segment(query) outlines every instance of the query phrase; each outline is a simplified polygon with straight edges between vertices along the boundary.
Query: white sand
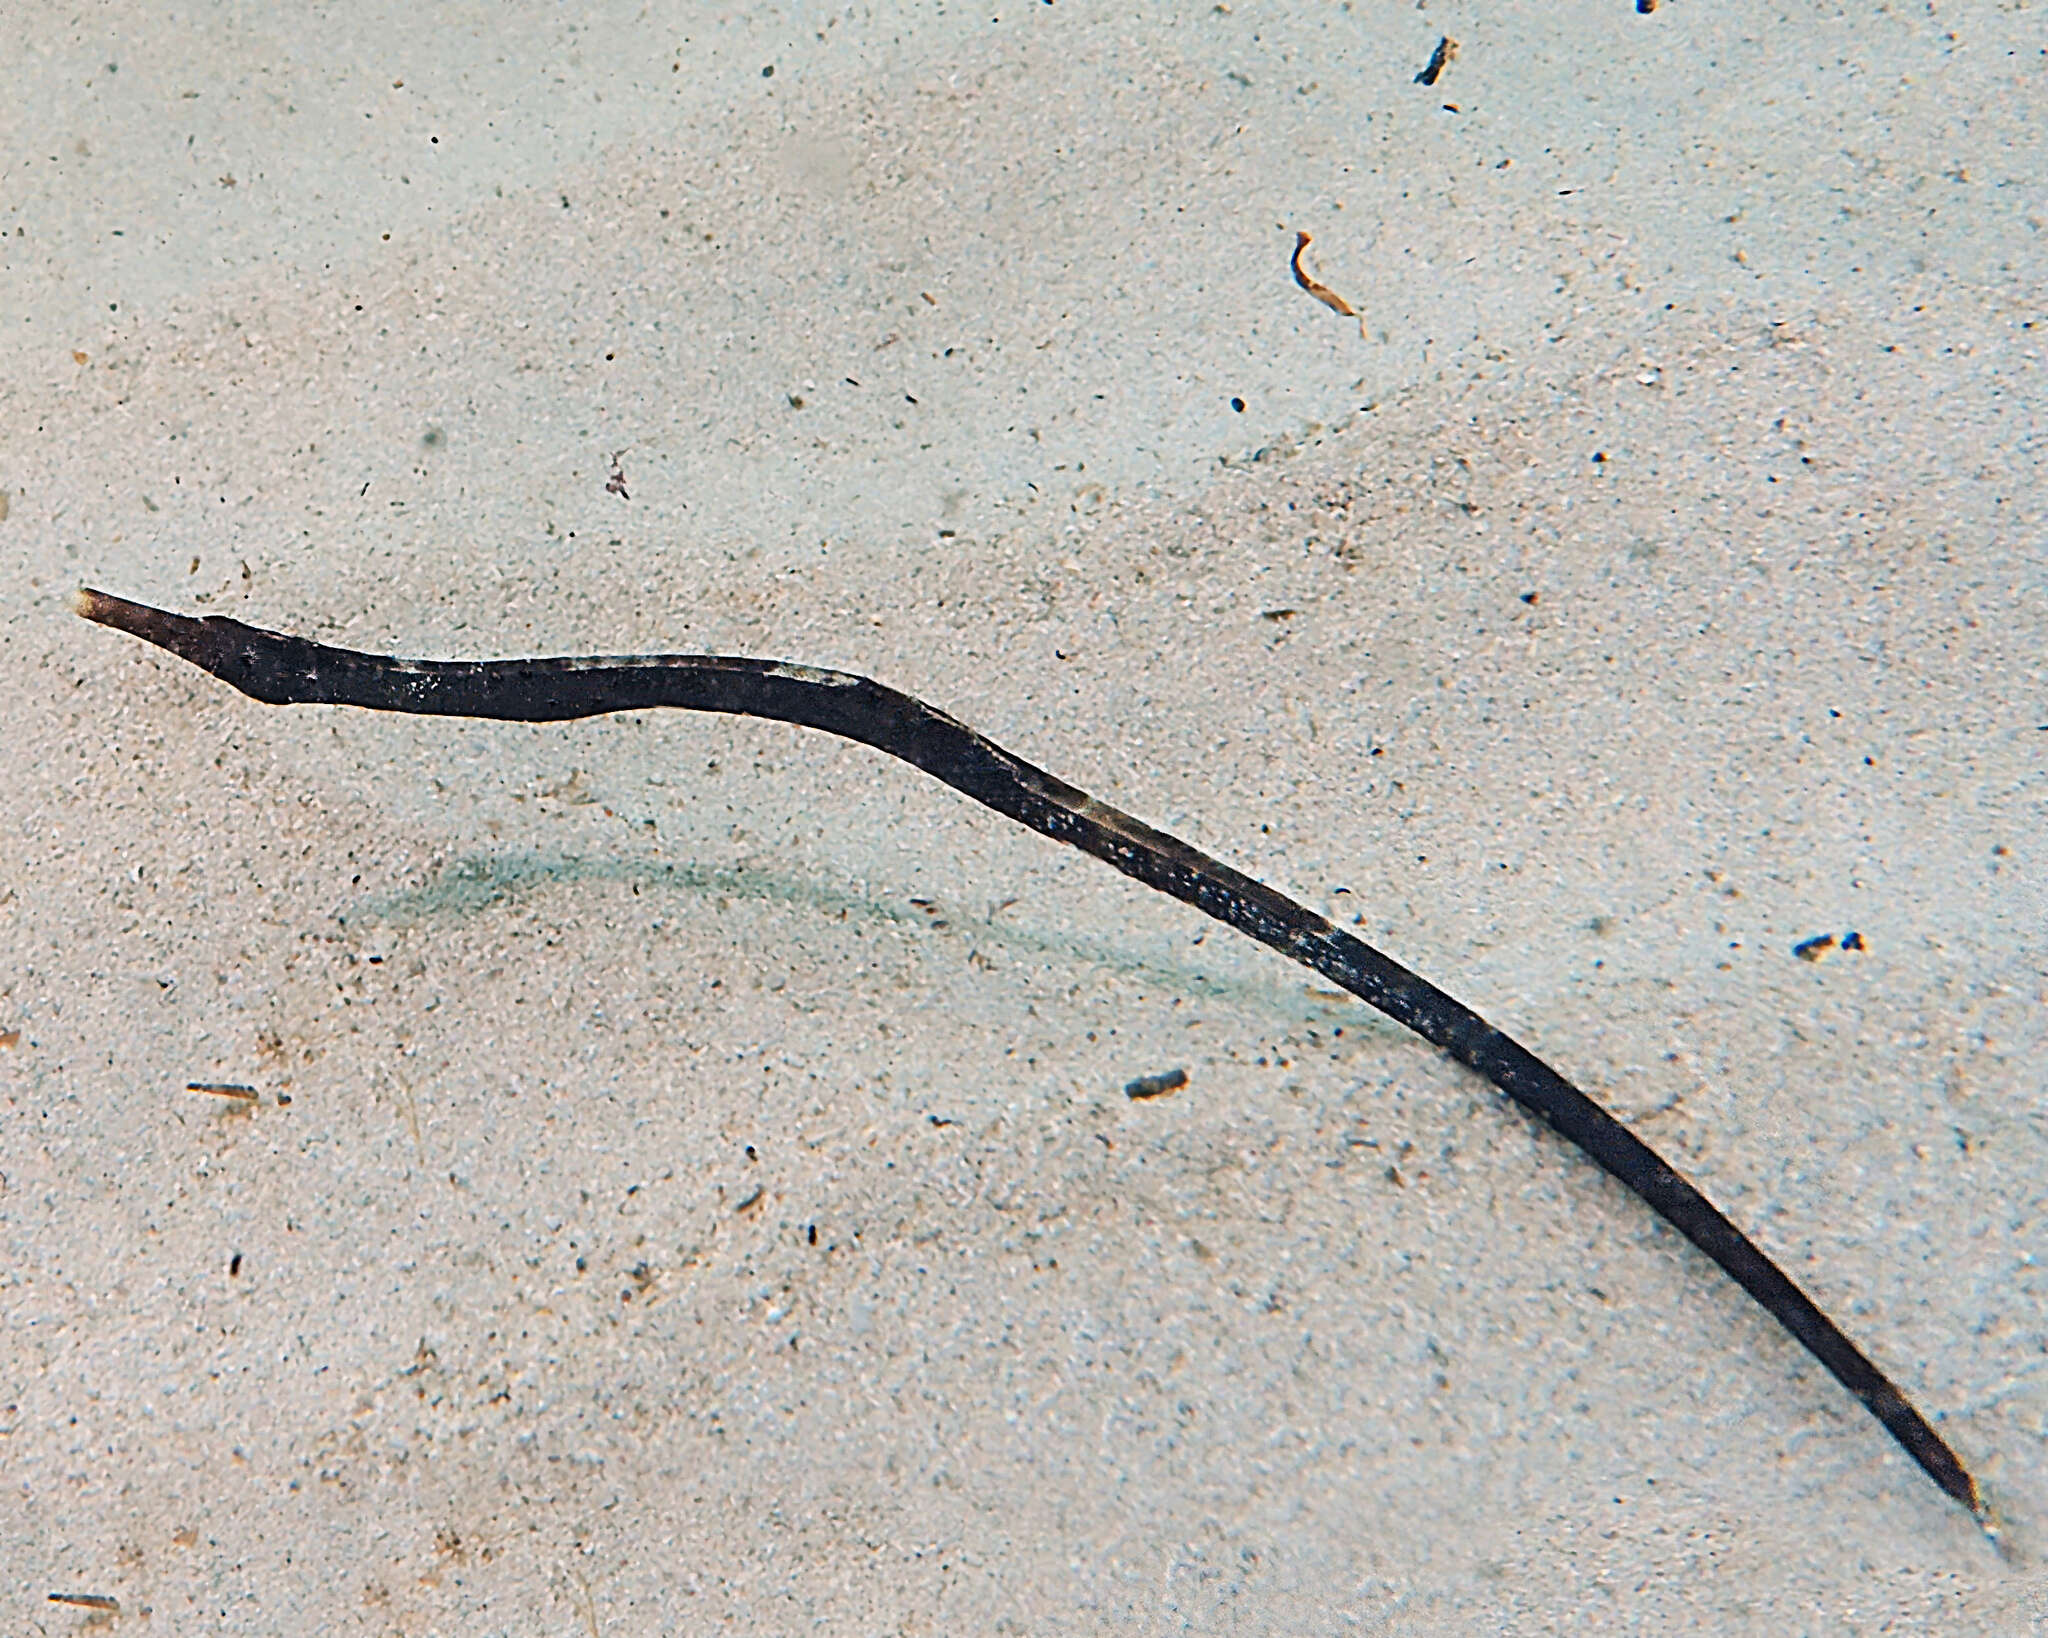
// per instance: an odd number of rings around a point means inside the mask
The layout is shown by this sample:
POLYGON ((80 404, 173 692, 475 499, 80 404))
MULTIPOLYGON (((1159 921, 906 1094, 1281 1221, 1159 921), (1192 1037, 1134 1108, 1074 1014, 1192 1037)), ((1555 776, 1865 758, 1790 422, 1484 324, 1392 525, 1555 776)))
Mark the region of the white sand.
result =
POLYGON ((2048 750, 2043 87, 2037 17, 1980 6, 1827 17, 1700 4, 1118 9, 1005 5, 663 23, 636 6, 351 9, 265 28, 122 6, 57 25, 17 8, 0 225, 0 574, 0 836, 0 1519, 8 1631, 67 1631, 98 1618, 48 1593, 118 1597, 122 1630, 270 1632, 2027 1632, 2048 1620, 2044 765, 2048 750), (659 715, 542 729, 267 708, 65 611, 76 583, 402 653, 733 650, 871 671, 1362 929, 1578 1077, 1755 1234, 1944 1428, 2007 1521, 2003 1558, 1797 1345, 1636 1202, 1475 1080, 1273 956, 867 752, 780 727, 659 715), (1290 283, 1294 229, 1368 335, 1290 283), (1188 1088, 1134 1105, 1125 1080, 1179 1065, 1188 1088), (1793 944, 1855 929, 1866 947, 1806 964, 1793 944), (1462 48, 1433 90, 1412 83, 1441 34, 1462 48), (253 1112, 186 1083, 254 1085, 253 1112))

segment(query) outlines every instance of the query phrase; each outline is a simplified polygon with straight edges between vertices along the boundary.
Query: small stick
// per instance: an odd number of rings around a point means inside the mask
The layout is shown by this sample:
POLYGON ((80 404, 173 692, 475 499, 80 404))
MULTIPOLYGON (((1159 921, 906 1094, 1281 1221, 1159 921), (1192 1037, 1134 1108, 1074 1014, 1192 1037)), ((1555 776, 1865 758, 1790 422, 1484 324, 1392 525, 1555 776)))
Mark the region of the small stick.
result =
POLYGON ((121 1609, 117 1599, 107 1595, 53 1592, 47 1595, 47 1601, 51 1603, 117 1614, 121 1609))
POLYGON ((1038 769, 930 705, 858 675, 745 657, 680 655, 428 661, 361 653, 255 628, 225 616, 189 618, 85 588, 73 600, 78 614, 165 648, 265 704, 341 704, 407 713, 549 723, 656 706, 747 716, 819 729, 880 749, 1017 823, 1102 860, 1133 879, 1198 909, 1326 977, 1457 1059, 1568 1139, 1715 1262, 1861 1401, 1942 1490, 1993 1530, 1974 1481, 1949 1446, 1891 1382, 1774 1262, 1669 1163, 1556 1071, 1447 993, 1292 899, 1038 769))
POLYGON ((1340 315, 1359 319, 1361 339, 1366 338, 1365 318, 1343 297, 1308 273, 1302 265, 1303 253, 1313 241, 1309 232, 1297 230, 1297 242, 1291 260, 1293 274, 1298 286, 1340 315))
POLYGON ((237 1083, 215 1083, 193 1082, 186 1085, 186 1091, 213 1095, 251 1103, 260 1101, 258 1092, 253 1086, 237 1083))

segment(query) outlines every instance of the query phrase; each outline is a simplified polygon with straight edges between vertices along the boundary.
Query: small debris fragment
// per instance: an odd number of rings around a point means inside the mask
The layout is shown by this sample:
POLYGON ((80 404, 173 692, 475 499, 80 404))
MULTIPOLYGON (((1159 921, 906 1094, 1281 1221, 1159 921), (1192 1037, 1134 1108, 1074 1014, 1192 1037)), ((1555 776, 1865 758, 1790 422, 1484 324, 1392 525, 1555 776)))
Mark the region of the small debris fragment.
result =
POLYGON ((1168 1071, 1132 1079, 1124 1088, 1127 1098, 1136 1101, 1148 1100, 1164 1096, 1188 1084, 1188 1075, 1182 1067, 1168 1071))
POLYGON ((621 464, 624 450, 612 457, 610 474, 605 487, 607 492, 626 500, 630 500, 621 464))
POLYGON ((1854 951, 1861 952, 1867 948, 1859 932, 1851 931, 1844 934, 1839 947, 1845 952, 1854 951))
POLYGON ((53 1593, 47 1594, 49 1603, 117 1614, 121 1609, 117 1599, 107 1595, 74 1593, 53 1593))
POLYGON ((1832 934, 1823 934, 1796 944, 1791 952, 1799 959, 1812 963, 1820 961, 1828 952, 1836 947, 1836 940, 1832 934))
POLYGON ((18 1029, 0 1030, 0 1050, 11 1049, 18 1045, 21 1035, 18 1029))
POLYGON ((1308 273, 1302 266, 1302 255, 1312 242, 1312 236, 1305 231, 1297 231, 1297 243, 1291 261, 1294 277, 1301 288, 1340 315, 1359 319, 1361 338, 1365 335, 1364 318, 1349 302, 1308 273))
POLYGON ((1414 77, 1414 83, 1433 88, 1448 64, 1455 60, 1459 49, 1457 42, 1445 35, 1439 41, 1426 67, 1414 77))
POLYGON ((765 1187, 758 1185, 736 1204, 735 1211, 739 1213, 747 1212, 757 1206, 763 1197, 765 1187))

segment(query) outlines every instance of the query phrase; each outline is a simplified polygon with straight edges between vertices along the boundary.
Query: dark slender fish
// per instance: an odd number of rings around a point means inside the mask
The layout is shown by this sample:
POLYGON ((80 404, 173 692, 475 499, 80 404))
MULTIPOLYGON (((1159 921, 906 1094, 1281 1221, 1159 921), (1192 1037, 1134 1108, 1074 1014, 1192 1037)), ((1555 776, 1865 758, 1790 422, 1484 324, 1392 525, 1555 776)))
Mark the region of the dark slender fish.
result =
POLYGON ((77 613, 165 648, 265 704, 325 703, 413 713, 546 722, 661 706, 742 715, 812 727, 860 742, 913 765, 981 804, 1208 914, 1321 974, 1453 1056, 1571 1141, 1721 1267, 1867 1407, 1942 1490, 1991 1528, 1975 1483, 1951 1449, 1887 1378, 1762 1251, 1663 1159, 1549 1066, 1435 986, 1291 899, 1028 764, 930 705, 863 677, 793 664, 726 656, 563 657, 473 661, 408 660, 345 650, 248 626, 229 617, 183 617, 88 589, 74 599, 77 613))

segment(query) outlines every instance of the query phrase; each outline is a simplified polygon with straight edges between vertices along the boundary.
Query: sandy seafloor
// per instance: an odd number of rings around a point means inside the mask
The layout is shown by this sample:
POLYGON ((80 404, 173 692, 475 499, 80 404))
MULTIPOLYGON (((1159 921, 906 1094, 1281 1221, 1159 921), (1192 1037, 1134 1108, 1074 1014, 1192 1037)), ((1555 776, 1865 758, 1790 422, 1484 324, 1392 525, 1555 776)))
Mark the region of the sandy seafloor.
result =
POLYGON ((0 199, 0 1328, 0 1628, 168 1633, 2024 1633, 2048 1626, 2048 841, 2047 66, 2039 5, 1323 4, 1097 8, 990 0, 982 7, 9 6, 0 199), (1466 1073, 1275 956, 867 751, 780 726, 655 714, 546 729, 265 707, 66 610, 76 583, 368 647, 428 655, 704 649, 864 670, 1344 920, 1557 1062, 1703 1185, 1939 1420, 2004 1519, 1997 1550, 1792 1341, 1632 1198, 1466 1073), (1287 274, 1295 229, 1364 325, 1319 307, 1287 274), (1180 1065, 1186 1089, 1134 1104, 1126 1080, 1180 1065), (253 1085, 254 1109, 183 1090, 193 1080, 253 1085), (1414 80, 1442 35, 1461 47, 1434 88, 1414 80), (52 1591, 117 1598, 116 1618, 46 1602, 52 1591))

